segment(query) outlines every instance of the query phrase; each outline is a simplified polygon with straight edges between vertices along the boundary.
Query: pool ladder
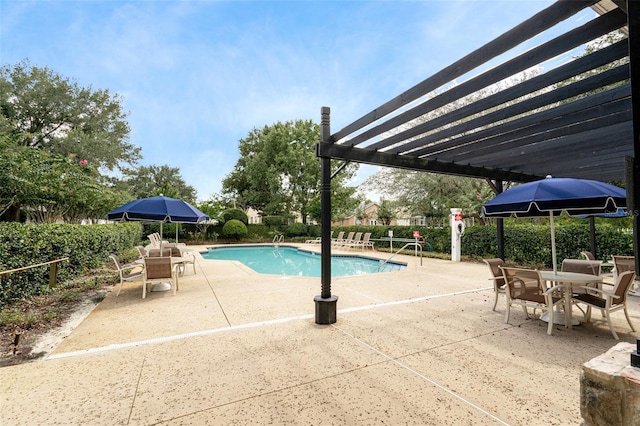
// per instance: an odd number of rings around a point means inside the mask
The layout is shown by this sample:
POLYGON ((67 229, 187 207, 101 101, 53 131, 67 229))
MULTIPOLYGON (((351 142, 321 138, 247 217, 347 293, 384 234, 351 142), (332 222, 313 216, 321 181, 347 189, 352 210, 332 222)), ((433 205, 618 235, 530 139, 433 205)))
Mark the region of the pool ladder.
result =
POLYGON ((284 235, 280 234, 276 234, 273 239, 273 245, 277 248, 279 248, 280 244, 284 241, 284 235))
POLYGON ((400 252, 409 246, 415 246, 415 247, 420 249, 420 266, 422 266, 422 247, 420 243, 412 242, 406 244, 401 248, 390 256, 390 257, 383 261, 380 261, 377 272, 378 271, 379 272, 381 268, 400 252))

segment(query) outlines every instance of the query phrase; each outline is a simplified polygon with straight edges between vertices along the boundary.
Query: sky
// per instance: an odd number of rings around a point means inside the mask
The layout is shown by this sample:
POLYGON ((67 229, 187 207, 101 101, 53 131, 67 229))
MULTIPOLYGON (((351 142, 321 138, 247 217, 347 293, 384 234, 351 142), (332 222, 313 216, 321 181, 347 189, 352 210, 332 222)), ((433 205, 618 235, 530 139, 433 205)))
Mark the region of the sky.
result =
MULTIPOLYGON (((197 190, 200 202, 221 191, 222 180, 231 172, 239 157, 238 145, 253 129, 298 119, 319 122, 321 106, 331 107, 331 133, 340 129, 552 4, 553 0, 527 0, 317 1, 309 0, 287 1, 139 0, 135 1, 51 0, 0 0, 0 66, 12 65, 26 59, 34 66, 46 67, 84 87, 105 90, 120 97, 131 129, 129 142, 141 148, 143 158, 138 165, 166 165, 179 168, 183 180, 197 190)), ((377 169, 366 165, 351 184, 356 186, 377 169)), ((576 16, 571 21, 591 18, 576 16)))

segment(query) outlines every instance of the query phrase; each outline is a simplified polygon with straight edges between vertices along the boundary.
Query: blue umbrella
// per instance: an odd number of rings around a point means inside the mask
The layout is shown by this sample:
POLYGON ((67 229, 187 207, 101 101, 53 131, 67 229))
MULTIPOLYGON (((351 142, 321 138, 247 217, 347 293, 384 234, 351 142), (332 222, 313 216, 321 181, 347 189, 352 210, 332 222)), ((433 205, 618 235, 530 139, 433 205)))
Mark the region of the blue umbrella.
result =
POLYGON ((508 217, 512 215, 519 217, 532 217, 549 216, 551 233, 553 270, 557 270, 554 222, 554 216, 560 215, 564 211, 573 216, 615 213, 626 208, 626 191, 618 187, 598 181, 572 178, 553 178, 549 176, 545 179, 516 186, 496 196, 482 207, 481 216, 486 217, 508 217))
POLYGON ((161 224, 161 237, 162 235, 162 223, 201 223, 209 220, 209 216, 185 201, 160 195, 155 197, 146 198, 135 200, 113 210, 108 213, 108 219, 116 221, 134 221, 157 222, 161 224))

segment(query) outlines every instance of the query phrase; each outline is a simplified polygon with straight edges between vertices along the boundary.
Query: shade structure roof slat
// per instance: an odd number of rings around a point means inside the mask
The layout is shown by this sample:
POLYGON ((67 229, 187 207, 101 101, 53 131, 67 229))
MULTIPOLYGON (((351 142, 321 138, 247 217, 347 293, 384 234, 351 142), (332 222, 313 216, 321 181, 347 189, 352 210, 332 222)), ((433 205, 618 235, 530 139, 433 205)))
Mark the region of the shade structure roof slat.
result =
POLYGON ((624 157, 634 153, 629 62, 629 50, 640 46, 630 46, 629 37, 567 63, 550 64, 551 58, 571 54, 573 48, 616 30, 628 28, 629 22, 626 10, 610 2, 588 21, 575 19, 572 27, 550 37, 536 47, 523 51, 515 48, 537 36, 544 36, 557 24, 588 9, 598 2, 560 0, 507 32, 333 134, 317 150, 320 157, 472 177, 525 182, 547 176, 582 177, 591 173, 600 180, 615 181, 625 180, 624 157), (533 66, 545 68, 537 77, 518 81, 479 100, 451 109, 451 102, 460 102, 466 96, 533 66), (426 95, 504 54, 505 58, 497 65, 434 96, 426 95), (581 167, 575 167, 578 158, 584 161, 581 167), (523 160, 528 154, 530 167, 523 160), (590 161, 593 155, 598 156, 598 161, 590 161))

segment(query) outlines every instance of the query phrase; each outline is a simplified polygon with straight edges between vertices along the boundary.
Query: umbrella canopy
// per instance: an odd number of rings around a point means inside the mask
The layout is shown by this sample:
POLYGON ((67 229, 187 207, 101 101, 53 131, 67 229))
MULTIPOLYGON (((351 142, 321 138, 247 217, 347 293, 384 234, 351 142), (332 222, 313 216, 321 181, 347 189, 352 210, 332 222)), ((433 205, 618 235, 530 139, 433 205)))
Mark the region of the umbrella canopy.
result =
POLYGON ((151 222, 172 223, 198 223, 209 220, 209 216, 185 201, 163 196, 157 196, 155 197, 145 198, 132 201, 109 212, 108 217, 109 220, 147 221, 151 222))
POLYGON ((113 210, 108 213, 108 219, 116 221, 134 221, 157 222, 161 224, 160 233, 162 238, 162 223, 200 223, 209 220, 209 216, 185 201, 163 196, 159 196, 135 200, 113 210))
POLYGON ((527 183, 514 187, 498 195, 482 207, 481 216, 488 217, 508 217, 512 215, 519 217, 531 217, 550 216, 553 270, 557 271, 554 224, 553 218, 565 211, 572 216, 614 213, 626 207, 626 191, 618 187, 598 181, 581 179, 548 177, 541 180, 527 183))

